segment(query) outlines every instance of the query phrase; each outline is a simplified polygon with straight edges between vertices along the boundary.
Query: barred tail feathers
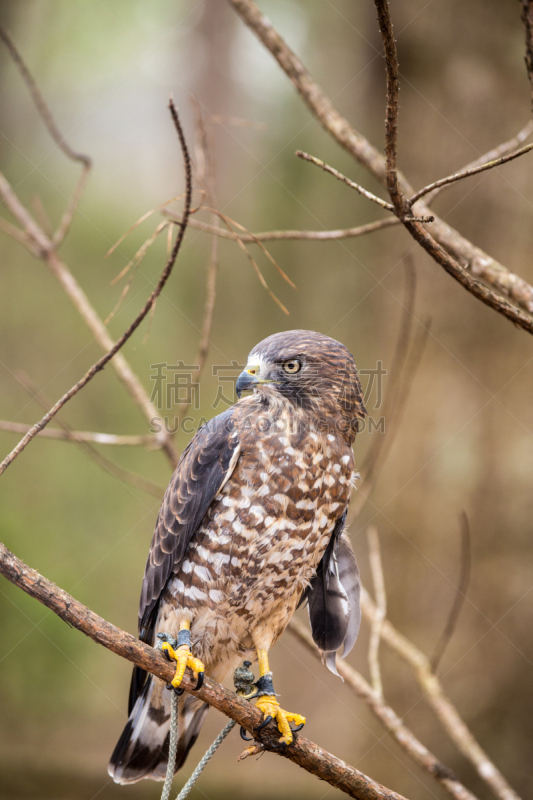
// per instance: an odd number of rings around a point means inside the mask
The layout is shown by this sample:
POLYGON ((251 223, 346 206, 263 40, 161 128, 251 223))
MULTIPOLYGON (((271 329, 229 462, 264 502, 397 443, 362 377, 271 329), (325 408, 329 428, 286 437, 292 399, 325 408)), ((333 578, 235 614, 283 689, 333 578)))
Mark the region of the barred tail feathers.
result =
MULTIPOLYGON (((164 780, 167 767, 170 730, 170 692, 160 680, 149 677, 131 712, 130 716, 115 748, 107 770, 116 783, 125 784, 133 783, 145 778, 156 780, 164 780)), ((183 766, 190 750, 196 741, 208 710, 208 705, 189 695, 183 695, 179 701, 178 726, 178 742, 175 773, 183 766)))

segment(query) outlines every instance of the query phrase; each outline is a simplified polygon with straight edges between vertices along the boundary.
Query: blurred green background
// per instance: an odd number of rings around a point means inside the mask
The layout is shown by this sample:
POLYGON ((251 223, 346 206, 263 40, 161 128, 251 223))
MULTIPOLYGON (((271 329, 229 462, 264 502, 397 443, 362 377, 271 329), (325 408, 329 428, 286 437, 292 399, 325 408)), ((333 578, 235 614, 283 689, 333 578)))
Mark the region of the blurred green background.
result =
MULTIPOLYGON (((393 228, 353 241, 271 243, 269 250, 299 288, 293 292, 259 251, 256 256, 270 285, 290 311, 288 319, 260 285, 244 255, 233 242, 221 241, 219 285, 210 350, 197 417, 212 415, 217 386, 211 367, 242 360, 257 341, 278 330, 309 327, 333 336, 349 346, 360 368, 372 369, 380 359, 389 371, 403 307, 404 259, 410 252, 419 277, 415 332, 432 320, 429 337, 391 453, 376 478, 372 496, 350 529, 365 584, 371 589, 365 529, 371 519, 380 530, 391 620, 427 653, 433 652, 453 600, 459 565, 459 513, 468 512, 472 531, 472 578, 461 619, 440 669, 445 688, 480 741, 519 793, 532 793, 532 673, 533 339, 475 300, 422 253, 404 231, 393 228)), ((108 260, 105 252, 142 214, 183 190, 181 159, 167 108, 169 92, 180 108, 190 143, 194 138, 194 114, 189 98, 196 96, 216 138, 218 207, 251 230, 348 228, 383 216, 370 203, 293 154, 297 148, 314 153, 380 195, 383 190, 316 125, 276 64, 223 1, 112 0, 0 2, 0 20, 11 32, 71 146, 93 157, 94 170, 71 231, 60 253, 104 319, 116 304, 124 284, 110 285, 160 219, 155 215, 125 239, 108 260), (233 117, 255 125, 235 125, 233 117)), ((107 779, 107 761, 125 720, 130 666, 69 627, 3 579, 0 583, 0 795, 6 798, 158 798, 161 786, 147 782, 122 789, 107 779)), ((527 122, 530 106, 519 4, 485 0, 397 0, 392 7, 402 75, 399 164, 416 188, 454 171, 514 134, 527 122)), ((36 439, 1 478, 0 539, 21 558, 115 624, 135 633, 140 583, 159 500, 108 473, 75 444, 36 439)), ((47 267, 2 234, 0 310, 1 419, 32 423, 43 414, 16 377, 21 369, 54 401, 76 381, 102 352, 47 267)), ((264 0, 260 5, 345 116, 377 146, 383 142, 384 70, 373 2, 264 0)), ((411 799, 446 796, 435 782, 412 765, 360 701, 287 633, 272 653, 272 665, 286 706, 308 715, 307 736, 411 799)), ((444 218, 514 272, 533 283, 532 156, 450 187, 434 204, 444 218)), ((0 50, 1 156, 6 175, 22 200, 34 209, 37 196, 56 225, 79 171, 50 140, 5 49, 0 50)), ((146 322, 123 351, 147 389, 151 390, 151 364, 195 360, 201 322, 210 239, 190 228, 174 272, 159 302, 148 336, 146 322)), ((235 734, 223 746, 190 797, 325 798, 336 791, 274 755, 235 764, 243 745, 235 734)), ((439 728, 407 668, 382 647, 386 698, 422 740, 482 798, 490 794, 439 728)), ((147 423, 108 366, 65 410, 62 418, 76 429, 128 434, 149 432, 147 423)), ((137 272, 131 290, 109 327, 117 338, 144 302, 164 263, 166 242, 158 239, 137 272)), ((101 448, 106 457, 164 487, 171 475, 164 454, 139 448, 101 448)), ((186 777, 224 722, 212 711, 182 775, 186 777)), ((365 626, 349 661, 367 675, 365 626)), ((366 431, 355 441, 356 463, 361 464, 372 439, 366 431)), ((2 455, 16 445, 16 435, 0 433, 2 455)), ((368 409, 378 418, 373 394, 368 409)))

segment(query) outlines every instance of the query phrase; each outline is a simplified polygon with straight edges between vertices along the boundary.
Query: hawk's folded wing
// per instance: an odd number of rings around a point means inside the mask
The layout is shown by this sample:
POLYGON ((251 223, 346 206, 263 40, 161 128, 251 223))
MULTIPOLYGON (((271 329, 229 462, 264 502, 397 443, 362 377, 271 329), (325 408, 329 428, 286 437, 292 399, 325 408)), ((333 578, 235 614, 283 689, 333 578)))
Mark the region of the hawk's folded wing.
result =
MULTIPOLYGON (((239 443, 233 420, 234 408, 230 408, 201 427, 183 453, 165 494, 157 520, 143 579, 139 612, 139 639, 152 643, 160 599, 171 576, 180 565, 188 545, 200 525, 212 502, 232 473, 239 455, 239 443)), ((133 705, 144 683, 146 673, 135 668, 130 691, 130 705, 133 705)))

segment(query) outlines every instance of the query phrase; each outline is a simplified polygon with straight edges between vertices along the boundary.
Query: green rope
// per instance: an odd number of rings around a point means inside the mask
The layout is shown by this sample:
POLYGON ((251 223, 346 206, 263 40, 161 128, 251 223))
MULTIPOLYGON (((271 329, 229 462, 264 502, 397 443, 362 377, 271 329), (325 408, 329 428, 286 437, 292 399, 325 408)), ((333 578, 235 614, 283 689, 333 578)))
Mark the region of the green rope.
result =
POLYGON ((205 767, 220 745, 236 724, 235 720, 230 720, 214 741, 198 764, 188 781, 179 793, 176 800, 184 800, 201 774, 205 767))
POLYGON ((172 784, 176 759, 178 734, 178 695, 173 689, 171 692, 171 705, 170 728, 169 748, 168 757, 167 769, 162 793, 161 800, 169 800, 172 784))
MULTIPOLYGON (((169 751, 166 775, 160 800, 169 800, 176 760, 178 737, 178 694, 172 690, 171 697, 169 751)), ((203 756, 187 782, 177 796, 177 800, 185 800, 193 786, 218 748, 237 723, 230 719, 223 729, 203 756)), ((246 699, 250 699, 258 694, 254 683, 254 675, 249 671, 250 662, 245 661, 244 666, 236 669, 234 675, 234 683, 238 694, 246 699)))

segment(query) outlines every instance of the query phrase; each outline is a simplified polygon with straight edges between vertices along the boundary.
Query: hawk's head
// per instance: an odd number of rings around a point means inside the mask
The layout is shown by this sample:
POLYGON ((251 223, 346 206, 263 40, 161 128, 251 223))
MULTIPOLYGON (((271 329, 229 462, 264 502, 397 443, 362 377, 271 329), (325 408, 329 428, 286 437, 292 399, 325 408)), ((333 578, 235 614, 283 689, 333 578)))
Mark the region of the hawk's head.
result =
POLYGON ((269 386, 269 393, 276 391, 299 407, 329 416, 339 415, 351 422, 366 415, 361 386, 353 356, 343 344, 329 337, 313 331, 295 330, 275 334, 265 339, 253 348, 249 355, 247 366, 238 378, 236 389, 238 396, 246 389, 255 389, 260 391, 262 386, 269 386))

